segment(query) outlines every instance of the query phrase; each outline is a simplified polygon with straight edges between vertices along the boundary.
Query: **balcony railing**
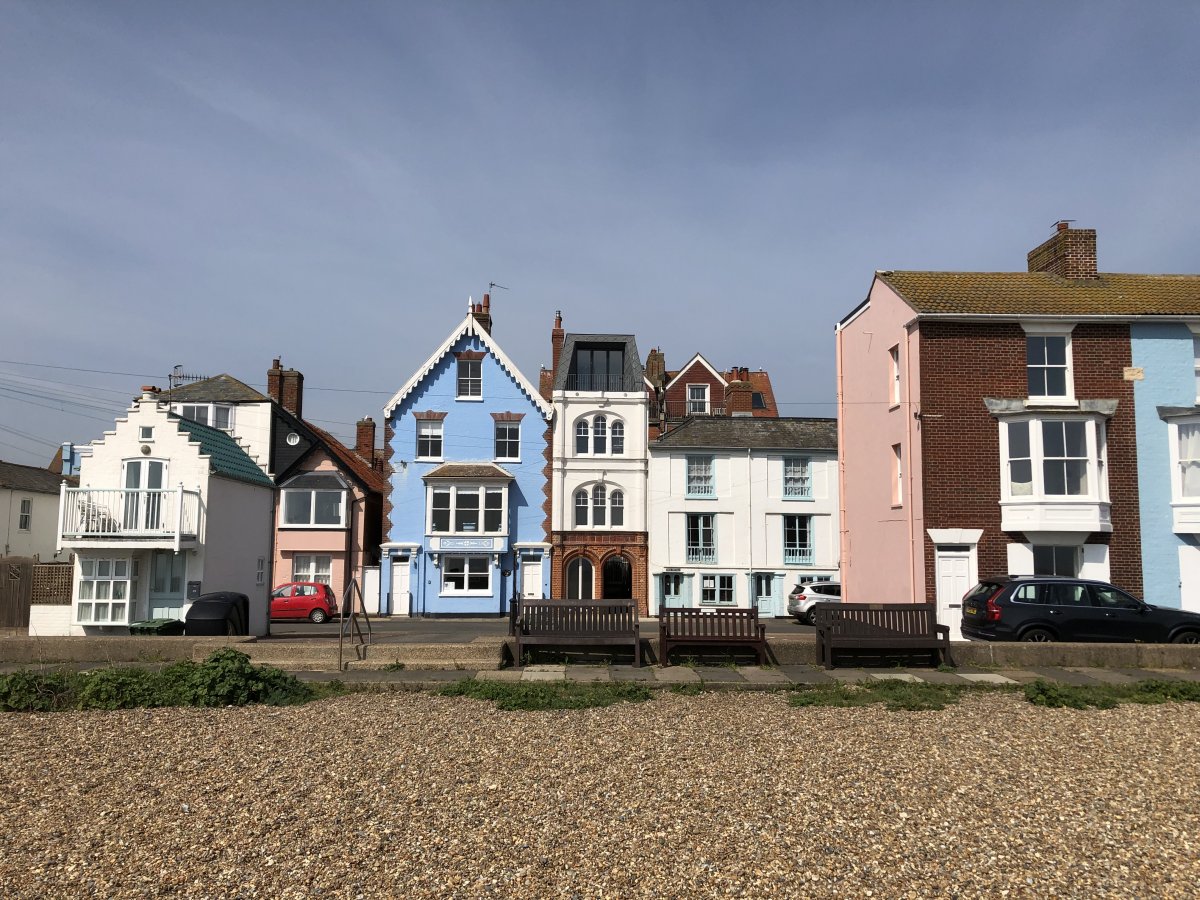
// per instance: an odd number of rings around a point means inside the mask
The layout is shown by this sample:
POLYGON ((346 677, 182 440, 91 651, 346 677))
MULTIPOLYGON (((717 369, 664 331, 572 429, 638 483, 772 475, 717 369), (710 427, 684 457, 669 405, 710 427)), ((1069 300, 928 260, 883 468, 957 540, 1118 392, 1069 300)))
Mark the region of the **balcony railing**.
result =
POLYGON ((586 375, 568 374, 567 379, 566 390, 571 391, 597 392, 604 391, 620 392, 624 390, 624 377, 620 375, 586 375))
POLYGON ((170 542, 177 551, 184 539, 194 539, 198 531, 200 505, 198 492, 184 490, 181 486, 174 489, 114 489, 68 488, 64 485, 61 491, 60 506, 59 549, 66 542, 137 539, 170 542))
POLYGON ((686 548, 686 562, 691 563, 715 564, 717 560, 716 548, 712 546, 702 546, 688 545, 686 548))
POLYGON ((713 405, 696 401, 679 400, 681 401, 669 401, 659 404, 659 408, 664 411, 666 419, 681 419, 687 417, 725 417, 727 408, 723 405, 713 405))
POLYGON ((812 548, 785 548, 784 553, 784 565, 812 566, 814 562, 814 556, 812 548))

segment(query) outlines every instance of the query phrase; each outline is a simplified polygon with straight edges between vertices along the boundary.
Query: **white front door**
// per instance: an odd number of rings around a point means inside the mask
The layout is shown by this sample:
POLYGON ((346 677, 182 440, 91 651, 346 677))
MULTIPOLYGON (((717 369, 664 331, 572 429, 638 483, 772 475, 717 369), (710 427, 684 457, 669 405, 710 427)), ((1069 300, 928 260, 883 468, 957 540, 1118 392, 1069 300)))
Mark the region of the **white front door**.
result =
POLYGON ((543 595, 542 584, 542 561, 540 557, 534 558, 523 558, 521 562, 521 599, 541 599, 543 595))
POLYGON ((410 573, 410 559, 407 555, 392 559, 391 600, 391 614, 407 616, 411 614, 410 573))
POLYGON ((960 629, 962 613, 962 596, 973 587, 972 564, 973 548, 966 545, 937 546, 936 555, 936 581, 938 622, 949 627, 951 641, 963 640, 960 629))

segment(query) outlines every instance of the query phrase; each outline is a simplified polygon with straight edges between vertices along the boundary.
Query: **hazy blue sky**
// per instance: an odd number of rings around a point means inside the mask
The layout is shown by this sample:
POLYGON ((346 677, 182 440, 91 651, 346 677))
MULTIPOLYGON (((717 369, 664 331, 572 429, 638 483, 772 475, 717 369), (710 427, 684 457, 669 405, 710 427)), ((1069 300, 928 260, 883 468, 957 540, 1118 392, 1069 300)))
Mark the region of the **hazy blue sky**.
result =
POLYGON ((549 358, 549 327, 560 308, 568 330, 635 332, 642 353, 659 344, 673 367, 700 350, 715 364, 768 368, 785 415, 834 414, 833 323, 863 298, 876 268, 1017 270, 1059 217, 1097 228, 1102 271, 1196 272, 1200 213, 1200 3, 544 2, 0 2, 0 458, 44 465, 60 440, 96 438, 141 385, 181 364, 191 373, 227 373, 261 386, 273 355, 306 374, 306 415, 349 440, 354 419, 379 410, 494 280, 495 337, 531 379, 549 358))

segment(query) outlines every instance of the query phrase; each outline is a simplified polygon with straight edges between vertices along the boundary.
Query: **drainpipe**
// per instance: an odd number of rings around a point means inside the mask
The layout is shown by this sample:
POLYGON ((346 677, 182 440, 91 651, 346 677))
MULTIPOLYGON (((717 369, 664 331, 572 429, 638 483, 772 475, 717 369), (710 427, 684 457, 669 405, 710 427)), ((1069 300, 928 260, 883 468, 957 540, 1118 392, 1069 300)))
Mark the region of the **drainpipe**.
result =
POLYGON ((839 573, 844 597, 854 598, 848 578, 851 547, 846 515, 845 463, 844 456, 846 446, 844 432, 844 374, 843 351, 843 330, 840 324, 835 328, 836 362, 837 421, 838 448, 837 463, 839 521, 839 573))
POLYGON ((906 330, 905 353, 905 372, 901 403, 902 413, 905 417, 906 440, 909 459, 906 469, 908 486, 910 486, 907 506, 907 516, 910 539, 910 602, 927 602, 925 597, 918 598, 915 591, 916 585, 917 554, 919 550, 923 551, 923 536, 919 536, 915 533, 914 504, 914 493, 911 488, 917 455, 912 451, 915 444, 913 431, 918 420, 909 414, 911 407, 911 344, 913 337, 910 325, 906 330))

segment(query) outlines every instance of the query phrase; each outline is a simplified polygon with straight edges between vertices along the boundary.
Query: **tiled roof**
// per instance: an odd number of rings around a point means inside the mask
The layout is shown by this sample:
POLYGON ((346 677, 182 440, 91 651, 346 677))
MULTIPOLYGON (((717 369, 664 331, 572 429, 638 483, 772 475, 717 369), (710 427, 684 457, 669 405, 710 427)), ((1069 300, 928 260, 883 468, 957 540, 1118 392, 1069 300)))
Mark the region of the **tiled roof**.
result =
POLYGON ((918 313, 928 314, 1101 315, 1124 316, 1161 315, 1200 315, 1200 275, 1155 275, 1102 273, 1096 278, 1067 279, 1046 273, 882 271, 876 276, 893 289, 918 313))
POLYGON ((513 480, 512 474, 498 465, 491 463, 444 463, 427 472, 424 478, 470 479, 501 478, 508 480, 513 480))
POLYGON ((274 483, 254 462, 241 446, 228 433, 169 413, 170 419, 200 445, 200 452, 210 457, 211 470, 215 474, 249 483, 273 487, 274 483))
POLYGON ((832 418, 697 417, 686 421, 651 444, 651 448, 738 448, 782 450, 825 450, 833 452, 837 451, 837 421, 832 418))
POLYGON ((73 486, 79 484, 76 476, 63 476, 43 468, 0 461, 0 488, 32 493, 59 494, 60 484, 64 481, 73 486))
POLYGON ((388 490, 387 478, 384 474, 376 470, 353 450, 345 446, 332 435, 309 422, 305 421, 305 425, 319 438, 336 460, 349 469, 369 491, 383 493, 388 490))
POLYGON ((638 354, 635 337, 631 334, 579 333, 567 333, 565 338, 553 387, 554 390, 566 390, 570 373, 571 363, 577 345, 606 345, 619 346, 624 352, 622 380, 622 386, 620 390, 628 392, 644 390, 644 370, 638 354))
POLYGON ((162 392, 160 399, 166 399, 172 402, 207 402, 230 403, 247 403, 268 402, 270 398, 227 374, 221 374, 162 392))
MULTIPOLYGON (((752 409, 752 415, 756 417, 778 417, 778 411, 769 374, 763 370, 748 372, 748 380, 752 387, 754 393, 762 394, 763 407, 752 409)), ((733 368, 722 373, 722 377, 728 382, 737 381, 738 372, 733 368)))

